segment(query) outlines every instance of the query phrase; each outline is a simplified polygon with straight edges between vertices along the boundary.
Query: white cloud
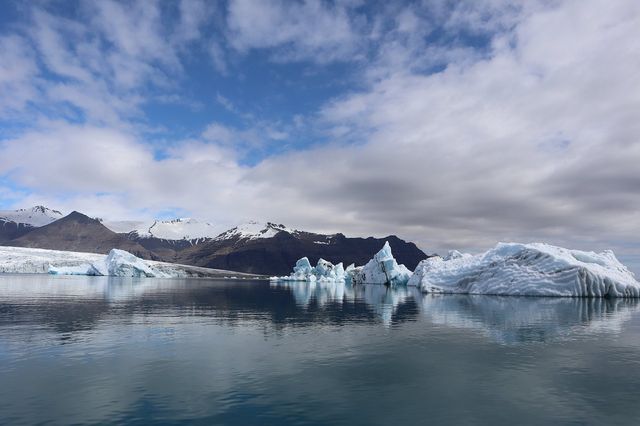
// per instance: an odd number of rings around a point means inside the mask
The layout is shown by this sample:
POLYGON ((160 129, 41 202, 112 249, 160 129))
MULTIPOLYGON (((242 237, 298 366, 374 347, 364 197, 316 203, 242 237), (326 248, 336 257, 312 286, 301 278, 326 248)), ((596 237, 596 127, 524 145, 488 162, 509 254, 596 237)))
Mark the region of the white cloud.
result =
POLYGON ((211 13, 209 4, 196 0, 184 0, 177 4, 175 12, 166 4, 156 1, 139 1, 127 4, 111 0, 106 0, 94 3, 82 3, 75 11, 76 18, 72 19, 53 12, 44 5, 35 5, 30 8, 31 22, 21 30, 34 45, 35 51, 24 41, 20 41, 24 46, 5 53, 12 61, 15 70, 29 66, 29 70, 20 70, 24 75, 20 93, 37 103, 46 118, 57 117, 79 119, 98 124, 107 124, 120 127, 141 118, 141 107, 151 95, 152 89, 163 89, 165 99, 180 98, 177 94, 178 82, 185 72, 181 57, 187 54, 186 47, 202 37, 203 27, 211 13), (38 69, 34 57, 41 61, 42 68, 38 69), (37 73, 42 79, 32 78, 37 73))
POLYGON ((278 60, 309 60, 319 62, 326 62, 337 60, 352 59, 360 54, 362 36, 357 31, 360 20, 352 17, 349 5, 337 4, 330 4, 316 0, 306 0, 302 2, 287 2, 279 0, 231 0, 228 6, 228 25, 229 29, 228 42, 239 51, 264 48, 281 48, 272 56, 278 60))
POLYGON ((34 100, 37 96, 37 91, 32 82, 37 78, 38 72, 34 53, 31 47, 24 38, 13 35, 9 35, 0 37, 0 78, 0 112, 0 116, 10 113, 23 110, 26 106, 28 102, 34 100))
POLYGON ((153 149, 128 133, 108 128, 55 122, 44 125, 39 129, 29 132, 17 139, 0 142, 0 175, 5 175, 20 186, 31 188, 33 192, 26 200, 43 200, 61 209, 70 210, 85 208, 88 214, 111 218, 115 214, 121 218, 124 211, 157 211, 169 208, 178 208, 201 212, 228 222, 235 212, 227 208, 232 202, 235 191, 243 189, 243 170, 232 151, 199 141, 183 141, 176 146, 166 149, 161 160, 156 157, 153 149))

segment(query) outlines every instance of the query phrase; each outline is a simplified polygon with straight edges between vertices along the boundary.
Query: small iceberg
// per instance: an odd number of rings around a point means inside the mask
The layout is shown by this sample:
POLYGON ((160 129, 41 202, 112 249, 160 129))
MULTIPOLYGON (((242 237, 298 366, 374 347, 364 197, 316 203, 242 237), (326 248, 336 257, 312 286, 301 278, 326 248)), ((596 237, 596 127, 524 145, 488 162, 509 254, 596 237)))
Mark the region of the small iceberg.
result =
POLYGON ((293 272, 289 276, 281 277, 271 277, 271 281, 334 282, 347 282, 357 284, 375 284, 402 285, 407 284, 412 272, 403 265, 399 265, 393 256, 389 243, 385 242, 383 248, 364 266, 356 266, 352 263, 345 269, 342 262, 335 265, 321 258, 313 268, 308 258, 304 257, 298 260, 293 268, 293 272))
POLYGON ((313 282, 317 281, 322 282, 344 282, 353 268, 352 264, 346 270, 341 262, 335 265, 330 262, 323 259, 319 259, 315 267, 312 267, 310 261, 306 256, 297 261, 292 273, 288 276, 280 277, 271 277, 271 280, 278 281, 294 281, 313 282))
POLYGON ((408 284, 419 287, 424 293, 445 293, 517 296, 613 297, 640 297, 640 284, 629 270, 617 259, 612 251, 606 251, 599 253, 567 249, 541 243, 526 244, 508 243, 499 243, 496 247, 481 255, 472 255, 455 252, 444 258, 436 256, 422 261, 417 267, 408 284))

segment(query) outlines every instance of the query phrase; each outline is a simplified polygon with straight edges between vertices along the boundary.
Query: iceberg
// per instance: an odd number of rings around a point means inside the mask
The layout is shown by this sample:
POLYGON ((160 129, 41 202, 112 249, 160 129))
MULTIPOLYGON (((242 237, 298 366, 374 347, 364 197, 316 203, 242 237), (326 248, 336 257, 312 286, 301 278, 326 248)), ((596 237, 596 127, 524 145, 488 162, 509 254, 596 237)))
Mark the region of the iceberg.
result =
MULTIPOLYGON (((323 259, 319 259, 316 266, 312 268, 310 261, 306 256, 297 261, 292 273, 288 276, 280 277, 270 277, 274 281, 294 281, 313 282, 317 281, 322 282, 344 282, 348 275, 344 267, 342 262, 335 265, 328 261, 323 259)), ((353 264, 349 267, 353 269, 353 264)))
POLYGON ((112 249, 109 253, 105 260, 105 275, 123 277, 156 277, 165 278, 170 277, 170 274, 157 270, 146 263, 141 259, 126 251, 117 249, 112 249))
POLYGON ((78 265, 56 266, 50 265, 48 271, 50 274, 61 275, 78 275, 101 276, 130 277, 147 277, 168 278, 177 275, 157 270, 145 261, 126 251, 118 249, 112 249, 106 257, 104 256, 91 263, 83 263, 78 265))
POLYGON ((90 263, 83 263, 78 265, 60 266, 49 265, 48 269, 48 273, 54 275, 73 275, 96 276, 102 276, 104 275, 94 264, 90 263))
POLYGON ((444 258, 438 256, 429 258, 420 263, 409 281, 408 285, 419 287, 424 293, 445 293, 523 296, 607 297, 640 297, 640 284, 631 272, 617 259, 612 251, 606 251, 599 253, 567 249, 541 243, 524 244, 510 243, 499 243, 496 247, 481 255, 472 255, 453 252, 444 258))
POLYGON ((401 285, 406 285, 412 274, 410 270, 401 264, 399 265, 393 256, 389 243, 385 242, 383 248, 362 268, 354 273, 354 283, 359 284, 378 284, 401 285))

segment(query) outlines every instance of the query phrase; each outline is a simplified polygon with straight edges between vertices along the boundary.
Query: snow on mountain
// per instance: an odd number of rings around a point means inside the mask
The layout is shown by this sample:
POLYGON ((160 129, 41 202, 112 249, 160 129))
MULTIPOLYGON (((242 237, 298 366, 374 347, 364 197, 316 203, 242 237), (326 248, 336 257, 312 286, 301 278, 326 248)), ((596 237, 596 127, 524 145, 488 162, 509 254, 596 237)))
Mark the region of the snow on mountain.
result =
POLYGON ((106 227, 112 231, 118 233, 129 233, 139 229, 147 229, 153 222, 149 223, 149 222, 133 220, 120 220, 122 221, 105 220, 98 218, 99 221, 106 227))
POLYGON ((34 207, 27 209, 10 210, 0 211, 0 221, 21 223, 35 227, 43 226, 53 222, 65 216, 60 211, 47 208, 43 206, 34 206, 34 207))
POLYGON ((177 219, 161 221, 157 220, 150 222, 128 221, 106 221, 102 223, 114 232, 124 233, 135 232, 142 238, 156 238, 170 240, 191 240, 207 238, 212 238, 220 234, 221 229, 212 225, 208 222, 204 222, 191 218, 177 218, 177 219))
POLYGON ((192 218, 180 218, 166 221, 156 221, 146 229, 139 229, 138 234, 142 237, 153 237, 170 240, 212 238, 220 233, 220 229, 207 222, 201 222, 192 218))
POLYGON ((418 286, 425 293, 449 293, 536 296, 609 297, 640 297, 640 284, 629 270, 619 262, 611 250, 599 253, 571 250, 540 243, 528 244, 500 243, 493 249, 483 254, 473 256, 452 252, 447 258, 433 257, 422 261, 416 269, 408 284, 418 286))
MULTIPOLYGON (((138 221, 101 221, 106 227, 117 233, 130 233, 134 232, 141 238, 156 238, 170 240, 192 240, 210 238, 219 241, 235 239, 242 240, 251 240, 272 238, 279 232, 283 231, 295 235, 301 232, 283 225, 270 222, 248 221, 227 230, 193 218, 180 218, 171 220, 146 222, 138 221)), ((312 241, 317 244, 329 245, 331 241, 312 241)), ((328 235, 327 239, 333 236, 328 235)))
POLYGON ((264 223, 256 221, 249 221, 222 233, 214 238, 217 240, 237 239, 244 240, 252 240, 266 238, 270 238, 274 236, 279 232, 283 231, 292 234, 298 233, 300 231, 288 228, 281 224, 276 224, 269 222, 264 223))

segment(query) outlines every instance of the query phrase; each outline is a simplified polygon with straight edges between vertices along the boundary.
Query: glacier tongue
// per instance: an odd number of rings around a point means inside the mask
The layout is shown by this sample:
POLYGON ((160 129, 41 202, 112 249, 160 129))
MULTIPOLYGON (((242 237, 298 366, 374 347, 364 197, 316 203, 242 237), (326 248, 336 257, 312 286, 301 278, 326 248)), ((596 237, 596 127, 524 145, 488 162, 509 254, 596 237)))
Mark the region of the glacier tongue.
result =
POLYGON ((399 265, 393 256, 391 250, 389 243, 386 241, 384 247, 360 270, 355 275, 355 284, 362 284, 368 283, 373 284, 379 284, 402 285, 407 284, 411 275, 411 271, 402 264, 399 265))
POLYGON ((114 276, 121 277, 150 277, 167 278, 172 275, 161 271, 154 268, 141 259, 126 251, 117 249, 112 249, 107 256, 102 256, 92 262, 83 263, 76 265, 56 266, 50 265, 47 271, 51 274, 64 275, 114 276))
POLYGON ((453 253, 446 258, 434 257, 422 261, 417 267, 408 284, 420 287, 424 293, 450 293, 537 296, 608 297, 640 297, 640 284, 626 267, 620 263, 611 250, 599 253, 571 250, 540 243, 528 244, 500 243, 493 249, 481 255, 463 255, 459 253, 453 253))

